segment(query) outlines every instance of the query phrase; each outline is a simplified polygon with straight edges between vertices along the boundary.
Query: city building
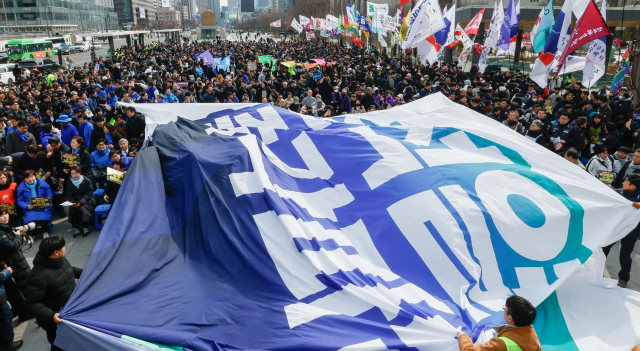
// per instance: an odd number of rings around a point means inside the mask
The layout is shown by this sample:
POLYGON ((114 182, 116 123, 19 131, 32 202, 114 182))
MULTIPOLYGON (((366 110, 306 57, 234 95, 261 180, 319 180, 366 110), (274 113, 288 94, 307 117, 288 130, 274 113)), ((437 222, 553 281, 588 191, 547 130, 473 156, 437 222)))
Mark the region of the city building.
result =
POLYGON ((182 19, 182 13, 179 11, 172 8, 165 8, 161 7, 157 9, 157 14, 158 22, 162 25, 181 25, 182 19))
POLYGON ((275 11, 285 12, 286 11, 294 5, 297 1, 298 0, 272 0, 272 9, 275 11))
POLYGON ((22 27, 27 28, 46 27, 49 32, 55 26, 76 25, 78 30, 87 32, 118 28, 118 18, 114 9, 114 0, 94 0, 90 2, 81 1, 51 0, 2 0, 2 8, 0 8, 0 27, 22 27))
POLYGON ((134 16, 133 9, 132 0, 113 0, 114 4, 114 9, 117 14, 119 27, 122 26, 132 25, 134 22, 134 16))
POLYGON ((138 28, 148 28, 150 24, 157 22, 157 14, 156 5, 153 0, 132 0, 133 11, 135 22, 138 28))
POLYGON ((176 8, 175 9, 180 12, 181 18, 181 20, 188 20, 189 18, 189 11, 187 6, 176 6, 176 8))

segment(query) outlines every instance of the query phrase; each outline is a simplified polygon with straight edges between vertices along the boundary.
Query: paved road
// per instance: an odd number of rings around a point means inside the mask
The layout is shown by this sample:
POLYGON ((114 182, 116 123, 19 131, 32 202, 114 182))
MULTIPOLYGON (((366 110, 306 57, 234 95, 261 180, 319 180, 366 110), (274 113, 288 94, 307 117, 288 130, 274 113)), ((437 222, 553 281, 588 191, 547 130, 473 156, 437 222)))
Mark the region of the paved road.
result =
MULTIPOLYGON (((79 66, 82 67, 85 63, 89 63, 91 60, 91 51, 86 51, 88 52, 83 52, 69 55, 73 62, 72 66, 75 67, 79 66)), ((107 58, 107 52, 109 49, 109 44, 107 40, 103 41, 97 40, 94 42, 102 45, 102 48, 98 50, 94 50, 97 58, 102 57, 107 58)), ((126 39, 114 39, 114 47, 117 49, 126 44, 126 39)), ((149 43, 153 41, 158 41, 158 38, 154 37, 153 38, 145 37, 145 43, 149 43)), ((160 36, 160 42, 164 42, 164 36, 160 36)), ((68 55, 63 55, 63 60, 65 60, 68 55)))

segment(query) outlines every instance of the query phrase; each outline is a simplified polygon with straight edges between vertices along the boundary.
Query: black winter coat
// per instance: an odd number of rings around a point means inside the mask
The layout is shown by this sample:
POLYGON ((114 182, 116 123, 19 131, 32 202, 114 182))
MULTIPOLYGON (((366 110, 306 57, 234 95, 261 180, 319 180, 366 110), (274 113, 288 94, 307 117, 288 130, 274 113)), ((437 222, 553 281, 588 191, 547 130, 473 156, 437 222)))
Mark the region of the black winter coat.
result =
POLYGON ((31 269, 22 252, 22 235, 13 235, 11 226, 0 224, 0 262, 4 262, 13 269, 12 276, 20 289, 23 290, 26 288, 29 274, 31 269))
POLYGON ((54 326, 53 318, 67 302, 76 287, 76 283, 75 279, 80 277, 82 273, 82 269, 72 267, 66 257, 56 260, 43 256, 39 253, 37 253, 33 263, 34 267, 29 275, 26 292, 26 299, 25 304, 29 313, 36 318, 37 323, 45 329, 49 329, 54 326))
POLYGON ((51 159, 52 167, 57 169, 55 175, 60 178, 64 178, 66 174, 63 171, 66 165, 65 166, 61 155, 71 153, 71 149, 66 145, 60 142, 60 148, 53 152, 51 159))
POLYGON ((84 176, 83 182, 77 187, 73 185, 70 179, 67 185, 67 200, 74 203, 81 202, 83 205, 77 208, 73 207, 68 208, 70 212, 69 219, 71 223, 74 217, 70 214, 80 210, 82 213, 82 223, 89 223, 93 217, 93 210, 95 209, 96 203, 93 187, 91 182, 88 177, 84 176))
POLYGON ((36 171, 36 173, 41 169, 45 173, 52 171, 52 167, 49 160, 44 152, 39 152, 37 157, 34 161, 26 152, 14 160, 12 167, 13 169, 15 182, 18 184, 23 181, 23 175, 24 171, 31 170, 36 171))
POLYGON ((138 115, 133 119, 129 119, 126 124, 126 133, 128 138, 144 139, 145 123, 145 119, 142 115, 138 115))
POLYGON ((78 153, 77 151, 78 159, 78 164, 77 164, 81 169, 83 174, 86 174, 86 172, 91 166, 91 158, 90 154, 85 147, 80 147, 78 153))

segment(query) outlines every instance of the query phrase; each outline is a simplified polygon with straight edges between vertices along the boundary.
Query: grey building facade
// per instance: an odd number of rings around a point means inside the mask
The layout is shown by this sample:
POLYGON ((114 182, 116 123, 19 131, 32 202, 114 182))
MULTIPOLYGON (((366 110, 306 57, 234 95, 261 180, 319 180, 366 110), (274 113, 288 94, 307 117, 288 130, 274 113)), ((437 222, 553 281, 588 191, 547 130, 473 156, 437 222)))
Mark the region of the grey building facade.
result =
POLYGON ((118 19, 114 7, 114 0, 94 0, 90 2, 85 2, 58 0, 2 0, 2 6, 0 9, 0 26, 30 26, 77 25, 79 30, 86 31, 94 31, 118 28, 118 19))

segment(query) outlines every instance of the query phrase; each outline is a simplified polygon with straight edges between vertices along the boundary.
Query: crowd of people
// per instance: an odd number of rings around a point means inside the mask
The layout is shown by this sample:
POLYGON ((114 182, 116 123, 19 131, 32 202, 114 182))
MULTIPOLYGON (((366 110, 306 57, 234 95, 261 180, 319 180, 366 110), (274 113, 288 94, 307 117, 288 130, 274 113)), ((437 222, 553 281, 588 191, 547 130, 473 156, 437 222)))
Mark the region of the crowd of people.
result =
MULTIPOLYGON (((19 349, 21 341, 13 341, 12 316, 18 316, 18 324, 34 317, 53 344, 59 311, 71 294, 81 270, 72 268, 64 256, 64 238, 49 235, 52 216, 68 219, 74 229, 73 237, 90 235, 89 227, 97 201, 94 192, 98 187, 105 188, 101 201, 113 205, 120 188, 119 184, 105 181, 106 167, 125 173, 145 139, 145 118, 136 111, 135 103, 266 103, 303 114, 324 117, 389 109, 438 92, 486 117, 488 123, 501 123, 534 142, 558 154, 614 188, 640 209, 640 141, 635 114, 640 108, 631 104, 631 93, 624 88, 612 95, 606 87, 590 93, 576 78, 553 75, 548 88, 541 89, 522 72, 510 69, 490 69, 482 75, 474 62, 468 71, 459 64, 421 64, 410 54, 391 56, 385 51, 340 45, 317 40, 275 40, 261 36, 253 36, 248 40, 232 41, 225 40, 172 42, 120 48, 111 58, 100 57, 75 68, 52 71, 33 70, 27 78, 16 65, 16 85, 3 88, 0 95, 0 264, 4 284, 0 286, 0 351, 19 349), (21 254, 26 241, 43 235, 32 269, 21 254), (198 56, 207 50, 216 58, 230 57, 230 66, 224 68, 205 64, 198 56), (257 57, 271 55, 271 60, 263 65, 257 57), (290 67, 278 63, 291 61, 298 63, 290 67), (322 59, 326 64, 314 64, 314 59, 322 59)), ((621 243, 619 285, 624 287, 629 279, 632 251, 640 232, 637 227, 621 243)))

